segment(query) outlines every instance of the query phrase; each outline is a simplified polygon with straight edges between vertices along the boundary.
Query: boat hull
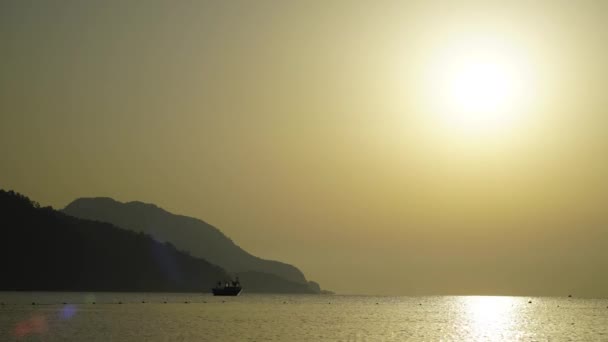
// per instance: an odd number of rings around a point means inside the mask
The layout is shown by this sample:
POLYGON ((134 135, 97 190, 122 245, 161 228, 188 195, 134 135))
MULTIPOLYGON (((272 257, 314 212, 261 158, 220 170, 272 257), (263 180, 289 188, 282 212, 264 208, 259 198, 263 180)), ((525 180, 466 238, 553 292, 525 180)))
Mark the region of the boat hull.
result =
POLYGON ((237 287, 227 287, 225 288, 214 288, 213 287, 212 292, 214 296, 237 296, 241 293, 242 289, 243 288, 237 287))

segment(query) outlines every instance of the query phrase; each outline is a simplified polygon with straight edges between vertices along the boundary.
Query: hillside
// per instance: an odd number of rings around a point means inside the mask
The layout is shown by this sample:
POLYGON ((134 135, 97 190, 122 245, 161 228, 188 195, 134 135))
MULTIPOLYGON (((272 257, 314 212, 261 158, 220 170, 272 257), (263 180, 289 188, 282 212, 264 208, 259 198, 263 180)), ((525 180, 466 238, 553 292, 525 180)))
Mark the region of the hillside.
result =
POLYGON ((289 281, 307 285, 314 292, 319 292, 318 285, 312 282, 308 282, 300 270, 291 265, 276 261, 262 259, 250 254, 237 245, 229 238, 216 228, 199 219, 173 214, 154 205, 140 202, 121 203, 110 198, 80 198, 69 204, 63 211, 68 214, 77 217, 108 222, 136 232, 144 232, 163 242, 168 241, 181 250, 187 251, 194 256, 203 258, 233 273, 253 272, 260 272, 254 278, 259 282, 267 275, 273 275, 277 277, 266 277, 266 283, 270 285, 278 279, 284 279, 289 281))
POLYGON ((110 224, 71 217, 49 207, 43 208, 23 195, 0 190, 0 213, 2 244, 0 251, 0 268, 2 272, 1 290, 120 291, 207 291, 220 279, 228 279, 227 273, 219 267, 179 251, 170 244, 157 242, 148 235, 120 229, 110 224))

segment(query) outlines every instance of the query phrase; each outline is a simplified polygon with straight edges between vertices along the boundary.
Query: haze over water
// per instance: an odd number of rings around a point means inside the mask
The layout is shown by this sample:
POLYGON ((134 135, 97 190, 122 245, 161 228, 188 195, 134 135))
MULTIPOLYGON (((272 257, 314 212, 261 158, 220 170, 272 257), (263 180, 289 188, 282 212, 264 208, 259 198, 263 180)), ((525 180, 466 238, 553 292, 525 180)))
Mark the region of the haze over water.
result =
POLYGON ((228 0, 224 1, 118 0, 0 0, 0 289, 0 302, 0 341, 376 341, 431 340, 477 341, 548 340, 608 341, 608 46, 608 1, 582 0, 495 1, 373 0, 228 0), (187 291, 201 294, 37 292, 26 291, 187 291), (242 287, 244 295, 234 298, 211 297, 207 292, 236 294, 242 287))
POLYGON ((485 341, 510 341, 555 340, 600 341, 608 339, 608 299, 498 297, 405 297, 283 295, 245 295, 234 298, 220 298, 207 295, 180 294, 60 293, 0 293, 0 300, 6 304, 0 308, 0 339, 4 341, 20 340, 73 341, 180 341, 402 341, 406 340, 485 341), (37 306, 31 306, 31 301, 37 301, 37 306))
POLYGON ((436 294, 608 296, 608 276, 607 151, 608 10, 606 1, 331 1, 144 1, 4 1, 0 2, 0 156, 1 187, 23 193, 42 204, 61 208, 76 198, 106 196, 125 202, 141 201, 212 223, 253 255, 296 265, 324 288, 347 294, 427 295, 436 294), (388 274, 394 281, 377 286, 388 274))

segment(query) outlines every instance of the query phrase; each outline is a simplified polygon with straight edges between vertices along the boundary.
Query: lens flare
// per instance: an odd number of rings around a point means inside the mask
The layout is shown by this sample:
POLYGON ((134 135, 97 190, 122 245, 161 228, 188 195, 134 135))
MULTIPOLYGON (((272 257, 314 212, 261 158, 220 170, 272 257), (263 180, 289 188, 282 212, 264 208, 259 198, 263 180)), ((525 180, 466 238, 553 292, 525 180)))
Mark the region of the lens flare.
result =
POLYGON ((77 311, 77 307, 75 305, 71 304, 66 304, 68 305, 64 305, 60 311, 60 317, 62 320, 66 320, 70 319, 75 315, 77 311))
POLYGON ((22 338, 31 335, 40 335, 46 333, 48 330, 48 324, 45 316, 41 315, 34 315, 28 319, 17 323, 14 329, 13 334, 16 338, 22 338))

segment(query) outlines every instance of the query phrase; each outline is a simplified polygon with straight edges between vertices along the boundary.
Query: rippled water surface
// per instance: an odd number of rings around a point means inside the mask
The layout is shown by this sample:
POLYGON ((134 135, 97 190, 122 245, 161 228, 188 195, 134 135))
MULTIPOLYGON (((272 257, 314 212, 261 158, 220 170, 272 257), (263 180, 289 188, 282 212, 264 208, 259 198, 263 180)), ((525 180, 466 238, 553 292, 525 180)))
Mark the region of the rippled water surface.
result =
POLYGON ((275 295, 244 295, 237 297, 216 297, 194 294, 46 293, 6 293, 0 293, 0 341, 24 340, 59 341, 265 341, 334 341, 473 340, 488 341, 521 340, 526 341, 547 340, 608 341, 608 299, 493 297, 402 297, 275 295))

